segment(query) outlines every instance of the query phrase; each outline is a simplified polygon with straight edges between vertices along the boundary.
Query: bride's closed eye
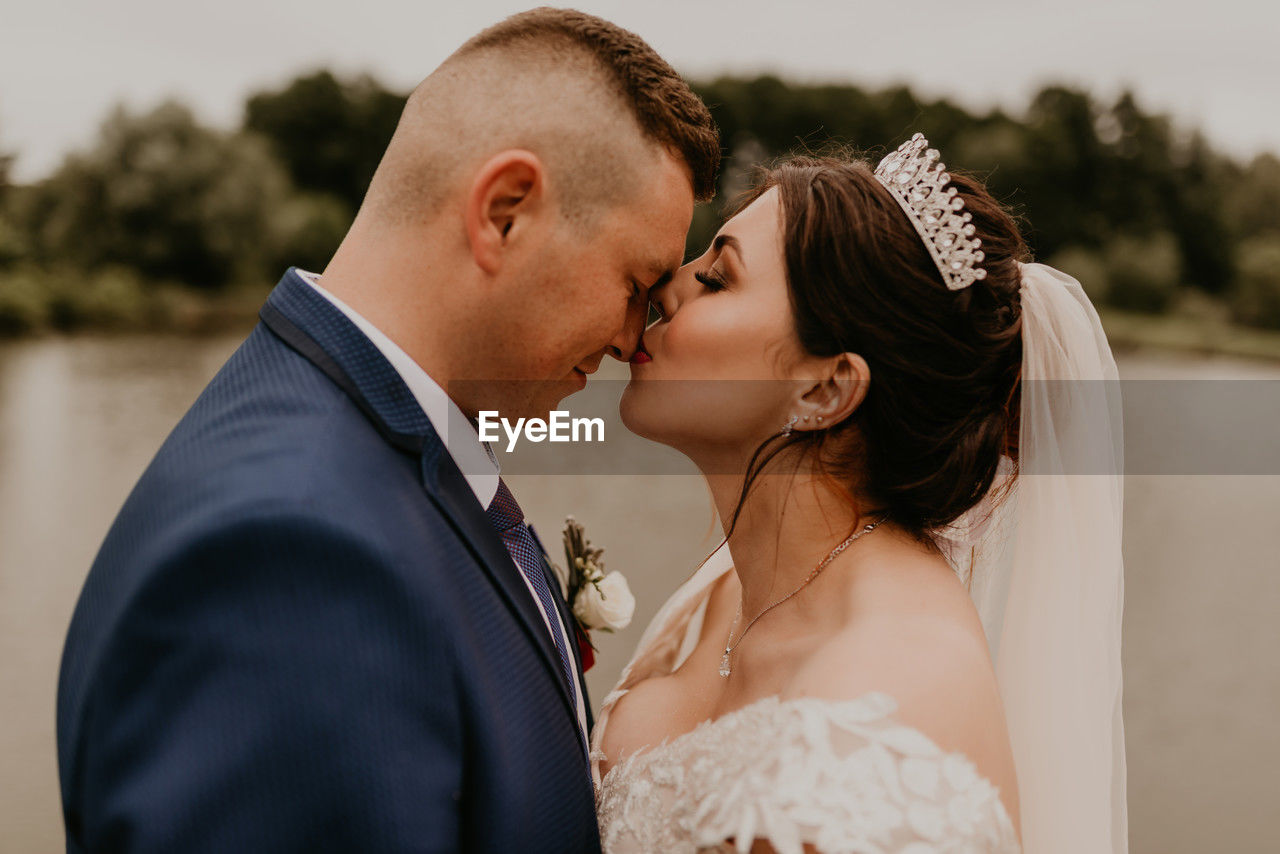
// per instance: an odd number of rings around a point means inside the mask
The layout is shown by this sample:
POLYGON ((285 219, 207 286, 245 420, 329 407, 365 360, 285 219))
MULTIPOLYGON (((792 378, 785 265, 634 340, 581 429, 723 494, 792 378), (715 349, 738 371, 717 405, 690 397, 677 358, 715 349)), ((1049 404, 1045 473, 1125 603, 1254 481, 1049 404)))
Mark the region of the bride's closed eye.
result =
POLYGON ((706 287, 709 291, 713 293, 721 291, 728 287, 728 283, 723 274, 711 267, 704 271, 696 272, 693 277, 706 287))

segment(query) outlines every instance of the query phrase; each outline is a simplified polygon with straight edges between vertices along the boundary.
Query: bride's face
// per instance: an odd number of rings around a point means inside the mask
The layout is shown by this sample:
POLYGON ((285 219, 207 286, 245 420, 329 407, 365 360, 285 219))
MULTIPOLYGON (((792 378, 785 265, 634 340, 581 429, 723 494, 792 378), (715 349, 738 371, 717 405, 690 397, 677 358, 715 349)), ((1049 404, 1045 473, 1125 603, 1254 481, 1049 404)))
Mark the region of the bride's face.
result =
POLYGON ((621 400, 621 419, 633 432, 690 453, 712 448, 718 454, 753 451, 765 438, 778 432, 788 417, 798 378, 806 361, 795 332, 786 281, 779 193, 772 188, 722 227, 705 254, 683 266, 669 283, 651 291, 650 298, 662 316, 644 331, 641 353, 631 360, 631 380, 621 400))

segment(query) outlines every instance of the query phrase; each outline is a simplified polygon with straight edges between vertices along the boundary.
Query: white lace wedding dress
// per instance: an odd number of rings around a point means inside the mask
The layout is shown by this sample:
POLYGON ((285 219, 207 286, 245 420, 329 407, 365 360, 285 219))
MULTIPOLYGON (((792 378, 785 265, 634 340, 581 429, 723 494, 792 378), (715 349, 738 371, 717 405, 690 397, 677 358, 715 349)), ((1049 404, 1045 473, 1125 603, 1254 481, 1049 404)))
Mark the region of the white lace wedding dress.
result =
POLYGON ((921 732, 894 721, 895 701, 884 693, 870 693, 848 701, 766 698, 698 726, 692 731, 629 756, 600 777, 601 745, 613 706, 635 683, 674 671, 690 653, 698 637, 706 604, 715 581, 731 569, 727 548, 722 546, 664 606, 647 630, 615 690, 605 700, 592 737, 592 765, 605 854, 640 854, 748 850, 756 840, 768 841, 779 854, 802 854, 806 845, 825 854, 950 854, 954 852, 1019 852, 1016 833, 995 787, 979 775, 971 761, 959 753, 945 753, 921 732))

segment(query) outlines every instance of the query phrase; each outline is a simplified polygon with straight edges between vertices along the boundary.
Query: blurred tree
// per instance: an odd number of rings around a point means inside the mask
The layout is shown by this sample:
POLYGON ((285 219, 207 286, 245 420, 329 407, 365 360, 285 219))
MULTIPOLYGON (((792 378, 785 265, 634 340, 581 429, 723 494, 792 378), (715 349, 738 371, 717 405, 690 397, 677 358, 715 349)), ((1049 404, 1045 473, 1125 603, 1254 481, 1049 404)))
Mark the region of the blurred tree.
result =
POLYGON ((1106 146, 1108 160, 1104 183, 1094 189, 1099 193, 1099 209, 1107 226, 1114 229, 1141 234, 1167 225, 1167 208, 1175 188, 1172 149, 1172 130, 1167 117, 1147 115, 1140 107, 1132 92, 1124 92, 1098 120, 1108 139, 1106 146))
POLYGON ((1268 235, 1253 238, 1243 243, 1239 250, 1239 275, 1231 294, 1232 315, 1237 320, 1249 324, 1280 329, 1280 236, 1268 235))
POLYGON ((953 141, 948 147, 948 157, 967 171, 987 176, 987 186, 997 197, 1021 191, 1024 178, 1035 166, 1029 159, 1031 142, 1028 127, 1000 111, 995 111, 987 116, 970 124, 957 132, 953 141))
POLYGON ((244 128, 265 136, 289 172, 296 186, 302 190, 332 194, 343 202, 351 215, 359 207, 369 182, 394 131, 405 102, 405 96, 389 91, 368 75, 342 81, 326 70, 295 79, 282 89, 257 93, 249 98, 245 109, 244 128))
POLYGON ((272 268, 282 271, 290 265, 309 270, 322 270, 344 237, 351 218, 345 203, 334 196, 322 193, 298 193, 287 200, 274 214, 272 247, 269 258, 272 268))
POLYGON ((1224 212, 1231 229, 1242 239, 1270 234, 1280 237, 1280 157, 1267 153, 1259 155, 1244 167, 1224 166, 1222 178, 1224 185, 1224 212))
POLYGON ((97 143, 86 152, 70 156, 53 176, 35 188, 28 213, 39 259, 46 263, 71 264, 85 271, 113 263, 131 267, 149 278, 176 279, 192 285, 214 287, 235 279, 259 275, 274 232, 271 214, 283 204, 288 192, 287 178, 262 141, 242 134, 225 134, 200 126, 186 107, 170 101, 149 112, 136 115, 117 107, 103 124, 97 143))
POLYGON ((49 302, 45 282, 25 273, 22 269, 6 270, 0 281, 0 337, 19 335, 42 329, 49 321, 49 302))
POLYGON ((1100 205, 1108 191, 1109 173, 1105 149, 1096 132, 1098 109, 1086 92, 1053 85, 1041 90, 1032 100, 1026 120, 1025 169, 1011 177, 1018 182, 1025 197, 1029 239, 1037 254, 1048 256, 1067 245, 1099 246, 1109 234, 1107 218, 1100 205))
POLYGON ((10 182, 10 172, 14 159, 13 155, 0 153, 0 268, 8 267, 27 253, 27 245, 16 213, 17 201, 14 190, 10 182))
POLYGON ((1184 145, 1174 148, 1174 166, 1166 192, 1168 224, 1179 244, 1187 280, 1206 292, 1221 293, 1227 290, 1235 275, 1234 267, 1236 242, 1226 211, 1225 198, 1227 171, 1224 159, 1214 153, 1200 133, 1193 133, 1184 145))
POLYGON ((16 156, 7 152, 0 152, 0 269, 10 266, 27 254, 28 244, 19 212, 22 200, 22 188, 16 187, 11 183, 11 171, 16 156))
POLYGON ((1103 254, 1097 250, 1079 246, 1067 246, 1056 253, 1046 262, 1051 266, 1077 279, 1093 302, 1104 303, 1109 301, 1110 293, 1109 271, 1103 254))
POLYGON ((1109 242, 1105 251, 1106 278, 1108 289, 1108 301, 1117 307, 1148 313, 1160 313, 1169 308, 1181 286, 1183 274, 1182 260, 1176 240, 1169 232, 1161 231, 1142 236, 1122 235, 1109 242))
POLYGON ((1109 192, 1100 197, 1104 202, 1101 209, 1110 228, 1139 234, 1168 229, 1175 237, 1189 284, 1210 292, 1222 292, 1233 276, 1234 241, 1223 210, 1222 185, 1225 177, 1223 159, 1214 154, 1199 133, 1180 139, 1166 116, 1145 114, 1131 93, 1123 93, 1105 118, 1115 135, 1111 145, 1116 161, 1109 173, 1109 192))
MULTIPOLYGON (((1096 298, 1147 311, 1162 311, 1183 284, 1226 295, 1237 305, 1263 305, 1270 257, 1257 238, 1280 238, 1280 158, 1268 154, 1240 165, 1215 152, 1200 135, 1180 132, 1167 117, 1146 111, 1131 92, 1105 104, 1077 88, 1050 85, 1037 92, 1023 115, 972 112, 944 99, 925 100, 904 85, 875 90, 840 84, 796 84, 767 75, 745 78, 723 77, 694 84, 722 129, 727 156, 715 202, 698 208, 687 246, 701 253, 736 196, 756 180, 758 167, 793 152, 861 152, 871 162, 919 129, 942 151, 949 166, 979 174, 995 196, 1025 216, 1024 229, 1035 254, 1075 268, 1096 298)), ((68 158, 52 177, 38 185, 10 187, 7 174, 11 158, 0 157, 0 267, 28 269, 31 261, 71 283, 113 265, 127 266, 147 279, 171 278, 208 288, 288 264, 320 268, 336 247, 396 126, 405 98, 367 76, 345 78, 320 70, 247 99, 241 133, 223 133, 203 127, 178 103, 138 114, 116 109, 91 148, 68 158)), ((31 280, 8 300, 11 327, 37 317, 31 280)), ((117 271, 94 287, 118 302, 145 286, 117 271)), ((60 322, 62 300, 46 299, 50 322, 60 322)), ((1261 317, 1265 310, 1239 309, 1238 317, 1261 317)), ((72 285, 49 285, 49 294, 64 294, 72 285)))
MULTIPOLYGON (((1200 135, 1178 136, 1167 117, 1144 112, 1133 94, 1125 92, 1110 106, 1099 105, 1085 90, 1049 85, 1036 94, 1021 121, 1000 111, 977 116, 945 100, 923 101, 902 85, 873 93, 848 85, 795 85, 769 75, 749 79, 724 77, 694 85, 720 125, 728 154, 715 210, 722 214, 727 201, 749 185, 754 165, 794 152, 824 151, 833 139, 873 159, 919 129, 945 154, 947 165, 979 174, 995 196, 1021 214, 1030 245, 1037 255, 1048 257, 1067 247, 1100 251, 1120 232, 1162 247, 1172 234, 1180 273, 1192 284, 1210 292, 1222 291, 1232 279, 1237 227, 1227 213, 1227 187, 1255 187, 1256 175, 1232 183, 1231 163, 1213 152, 1200 135)), ((1237 211, 1274 205, 1269 196, 1242 189, 1232 197, 1237 211)), ((1280 193, 1280 176, 1271 182, 1270 160, 1255 166, 1280 193)), ((1257 221, 1257 212, 1237 215, 1257 221)))

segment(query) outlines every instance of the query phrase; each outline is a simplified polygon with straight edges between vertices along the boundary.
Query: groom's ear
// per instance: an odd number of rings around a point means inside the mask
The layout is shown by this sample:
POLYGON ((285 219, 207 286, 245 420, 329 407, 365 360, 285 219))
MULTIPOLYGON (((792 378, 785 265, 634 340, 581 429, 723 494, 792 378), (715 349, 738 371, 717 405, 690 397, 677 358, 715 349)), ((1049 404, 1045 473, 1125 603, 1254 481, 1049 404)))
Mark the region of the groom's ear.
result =
POLYGON ((803 423, 805 428, 826 428, 833 427, 849 417, 865 399, 871 380, 869 365, 859 354, 843 353, 828 360, 823 378, 813 383, 802 395, 801 413, 810 416, 810 420, 803 423))
POLYGON ((464 214, 467 237, 474 260, 486 273, 493 274, 500 268, 505 247, 543 202, 545 185, 545 168, 537 155, 525 150, 507 150, 496 155, 483 164, 473 177, 465 201, 464 214))

